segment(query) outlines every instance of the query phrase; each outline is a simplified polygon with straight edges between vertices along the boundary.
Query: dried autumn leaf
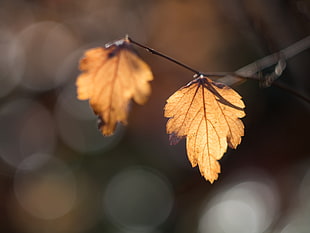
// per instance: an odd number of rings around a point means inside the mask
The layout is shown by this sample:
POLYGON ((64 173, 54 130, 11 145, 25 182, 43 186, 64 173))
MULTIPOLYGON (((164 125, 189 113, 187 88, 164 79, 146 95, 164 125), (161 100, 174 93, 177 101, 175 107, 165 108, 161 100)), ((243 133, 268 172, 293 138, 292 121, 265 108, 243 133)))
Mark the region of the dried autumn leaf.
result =
POLYGON ((128 109, 129 100, 133 99, 137 104, 144 104, 150 95, 151 89, 149 82, 154 78, 149 67, 146 63, 139 58, 132 48, 130 43, 127 39, 123 39, 107 45, 103 48, 100 47, 87 50, 83 59, 81 59, 79 68, 82 72, 77 79, 76 83, 77 87, 78 99, 83 100, 89 99, 90 104, 96 114, 99 118, 99 127, 103 135, 111 135, 115 130, 117 121, 127 125, 128 109))
POLYGON ((244 133, 244 126, 240 118, 246 116, 243 109, 245 106, 240 95, 232 89, 224 84, 216 83, 205 77, 199 77, 180 89, 168 98, 165 108, 165 117, 170 118, 166 126, 168 135, 169 133, 171 145, 177 143, 181 138, 186 137, 186 144, 188 157, 193 167, 198 165, 201 173, 204 177, 212 183, 217 179, 220 172, 220 166, 218 161, 227 150, 227 145, 234 149, 241 141, 241 137, 244 133))

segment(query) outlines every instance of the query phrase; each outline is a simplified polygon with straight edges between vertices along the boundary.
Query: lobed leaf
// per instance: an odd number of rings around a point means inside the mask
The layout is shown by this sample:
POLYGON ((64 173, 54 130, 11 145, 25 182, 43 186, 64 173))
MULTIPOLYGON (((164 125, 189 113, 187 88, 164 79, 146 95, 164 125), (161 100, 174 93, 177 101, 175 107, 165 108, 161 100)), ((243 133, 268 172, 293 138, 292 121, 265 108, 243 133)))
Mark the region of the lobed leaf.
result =
POLYGON ((105 46, 105 48, 100 47, 87 50, 83 59, 81 59, 79 68, 82 72, 78 77, 76 83, 77 87, 78 99, 83 100, 89 99, 90 104, 95 113, 99 118, 99 128, 104 135, 111 135, 115 130, 117 122, 127 124, 129 100, 133 99, 137 104, 144 104, 147 100, 151 92, 151 88, 149 83, 153 78, 152 72, 147 64, 139 58, 132 48, 130 43, 126 38, 105 46))
POLYGON ((165 117, 169 118, 166 126, 167 132, 170 136, 170 142, 173 144, 177 143, 181 138, 186 137, 186 145, 188 157, 193 167, 198 165, 201 173, 204 177, 212 183, 217 179, 220 172, 220 166, 218 162, 226 151, 228 146, 235 149, 241 141, 241 138, 244 134, 244 126, 240 118, 246 116, 243 109, 245 106, 240 95, 232 89, 224 84, 216 83, 205 77, 199 77, 180 89, 168 98, 165 108, 165 117))

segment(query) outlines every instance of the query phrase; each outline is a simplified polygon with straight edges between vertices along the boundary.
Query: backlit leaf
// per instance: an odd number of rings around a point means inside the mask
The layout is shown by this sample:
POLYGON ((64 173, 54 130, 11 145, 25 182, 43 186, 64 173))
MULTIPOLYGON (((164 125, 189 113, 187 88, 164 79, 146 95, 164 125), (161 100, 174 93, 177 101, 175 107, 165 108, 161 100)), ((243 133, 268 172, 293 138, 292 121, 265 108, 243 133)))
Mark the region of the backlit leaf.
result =
POLYGON ((77 87, 78 99, 83 100, 89 99, 90 104, 99 119, 99 128, 104 135, 111 135, 115 130, 117 121, 127 125, 128 110, 128 106, 131 99, 140 104, 144 104, 147 100, 151 90, 149 82, 154 78, 149 67, 145 62, 140 59, 132 48, 130 43, 127 39, 123 39, 107 45, 104 48, 100 47, 87 50, 83 59, 81 59, 79 68, 82 72, 77 79, 76 83, 77 87))
POLYGON ((168 135, 169 133, 171 145, 177 143, 181 138, 186 137, 186 145, 188 157, 193 167, 198 165, 201 173, 204 177, 212 183, 217 179, 220 172, 220 166, 218 161, 226 151, 228 146, 235 149, 241 141, 241 138, 244 134, 244 126, 240 118, 246 116, 243 109, 245 106, 239 94, 229 87, 223 84, 214 82, 208 78, 204 77, 198 77, 187 85, 176 92, 168 98, 165 108, 165 117, 169 118, 166 126, 168 135))

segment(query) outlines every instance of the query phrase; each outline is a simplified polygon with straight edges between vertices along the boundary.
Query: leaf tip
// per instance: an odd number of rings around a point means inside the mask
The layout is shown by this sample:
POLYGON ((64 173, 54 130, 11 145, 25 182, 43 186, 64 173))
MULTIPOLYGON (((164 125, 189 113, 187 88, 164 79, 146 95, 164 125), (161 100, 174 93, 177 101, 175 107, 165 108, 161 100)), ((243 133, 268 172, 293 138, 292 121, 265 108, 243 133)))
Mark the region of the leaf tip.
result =
POLYGON ((175 145, 183 138, 178 136, 174 133, 174 132, 170 134, 169 135, 169 139, 170 145, 175 145))
POLYGON ((212 173, 208 172, 207 173, 201 172, 201 174, 205 179, 205 180, 210 182, 212 184, 218 179, 220 171, 215 172, 214 170, 212 173))
POLYGON ((206 181, 210 182, 210 184, 213 184, 217 179, 218 181, 218 176, 220 175, 217 175, 221 172, 217 173, 215 173, 211 175, 202 174, 203 178, 204 177, 206 181))
POLYGON ((104 136, 112 136, 114 133, 116 128, 116 124, 111 122, 105 122, 103 118, 99 115, 97 115, 98 119, 97 117, 97 125, 98 129, 102 134, 104 136))
POLYGON ((215 180, 216 179, 209 180, 211 179, 207 180, 211 183, 209 184, 213 184, 215 180))

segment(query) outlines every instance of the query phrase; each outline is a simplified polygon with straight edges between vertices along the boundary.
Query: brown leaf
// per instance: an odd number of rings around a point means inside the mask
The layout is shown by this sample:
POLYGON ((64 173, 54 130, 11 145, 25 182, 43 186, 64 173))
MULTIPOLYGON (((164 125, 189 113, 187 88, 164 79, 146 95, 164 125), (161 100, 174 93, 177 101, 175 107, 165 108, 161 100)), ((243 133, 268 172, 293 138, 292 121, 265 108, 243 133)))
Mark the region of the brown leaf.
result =
POLYGON ((227 145, 234 149, 241 142, 241 138, 244 134, 244 126, 240 118, 246 116, 243 109, 245 106, 240 95, 232 89, 224 84, 216 83, 208 78, 200 77, 191 82, 186 86, 180 89, 168 98, 165 108, 165 117, 170 118, 166 126, 168 135, 170 133, 170 142, 173 144, 177 143, 182 137, 186 137, 186 144, 188 157, 193 167, 198 165, 201 173, 204 177, 212 183, 217 179, 220 172, 220 166, 217 160, 219 160, 227 150, 227 145))
POLYGON ((84 57, 80 62, 80 69, 83 73, 80 74, 76 82, 78 95, 78 99, 83 100, 89 99, 90 104, 94 111, 99 116, 99 128, 104 135, 111 135, 115 130, 117 121, 127 125, 128 107, 129 102, 132 98, 137 104, 144 104, 150 95, 151 89, 149 82, 154 78, 149 67, 146 63, 139 58, 132 48, 130 43, 126 38, 105 46, 105 48, 100 47, 87 50, 84 57))

